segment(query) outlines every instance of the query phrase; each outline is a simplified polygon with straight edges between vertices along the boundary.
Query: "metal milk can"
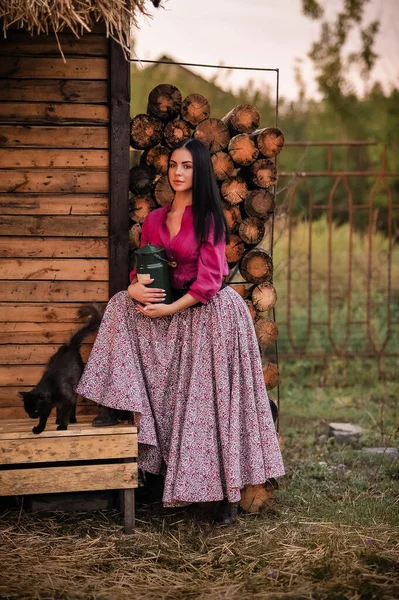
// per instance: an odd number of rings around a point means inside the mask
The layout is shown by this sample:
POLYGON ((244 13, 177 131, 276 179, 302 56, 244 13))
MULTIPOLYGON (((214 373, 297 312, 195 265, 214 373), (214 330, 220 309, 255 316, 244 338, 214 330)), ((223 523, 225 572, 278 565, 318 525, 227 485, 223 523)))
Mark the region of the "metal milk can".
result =
POLYGON ((168 260, 165 249, 148 243, 135 252, 136 260, 136 265, 137 279, 139 282, 151 279, 155 280, 146 287, 164 289, 166 295, 164 303, 169 304, 174 301, 173 297, 169 270, 171 266, 176 266, 176 264, 168 260))

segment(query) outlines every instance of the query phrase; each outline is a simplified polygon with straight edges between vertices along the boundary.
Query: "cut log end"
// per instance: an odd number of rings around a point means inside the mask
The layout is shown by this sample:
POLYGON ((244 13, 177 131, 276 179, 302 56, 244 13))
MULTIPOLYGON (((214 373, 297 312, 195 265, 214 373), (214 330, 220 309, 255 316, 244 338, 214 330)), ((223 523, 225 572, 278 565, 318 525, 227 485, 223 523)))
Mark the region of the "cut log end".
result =
POLYGON ((276 364, 269 362, 263 367, 263 375, 267 390, 273 389, 275 387, 280 384, 280 377, 278 368, 276 364))
POLYGON ((268 188, 276 184, 277 178, 277 172, 276 165, 270 160, 265 158, 263 159, 258 159, 251 165, 250 170, 251 177, 253 184, 261 188, 268 188))
POLYGON ((136 165, 130 169, 129 180, 129 187, 130 191, 134 194, 140 195, 147 194, 150 192, 153 185, 154 176, 155 174, 153 170, 143 165, 136 165))
POLYGON ((279 128, 267 127, 253 132, 252 137, 262 155, 267 158, 273 158, 279 154, 284 146, 285 140, 282 132, 279 128))
POLYGON ((130 128, 130 143, 133 148, 140 150, 146 150, 160 143, 162 138, 163 125, 161 120, 152 115, 144 114, 140 114, 135 116, 132 120, 130 128))
POLYGON ((223 198, 227 203, 232 205, 236 205, 244 201, 248 194, 248 190, 247 185, 242 177, 236 176, 238 177, 232 177, 222 183, 221 189, 221 193, 223 198))
POLYGON ((242 220, 241 213, 239 207, 235 205, 229 205, 226 203, 223 204, 223 209, 227 224, 228 227, 231 233, 235 232, 238 228, 242 220))
POLYGON ((245 246, 241 238, 234 234, 231 234, 229 243, 226 246, 226 258, 229 265, 232 266, 238 263, 245 252, 245 246))
POLYGON ((174 198, 174 192, 169 183, 168 177, 166 175, 162 175, 158 180, 155 185, 154 192, 154 197, 156 201, 160 206, 170 205, 174 198))
POLYGON ((273 320, 266 318, 261 318, 257 320, 255 326, 255 330, 259 344, 263 347, 267 346, 273 343, 277 340, 278 336, 278 328, 276 324, 273 320))
POLYGON ((249 104, 242 104, 244 105, 239 105, 234 108, 222 119, 232 133, 251 133, 258 128, 260 121, 260 113, 255 107, 249 104))
POLYGON ((223 151, 220 151, 212 154, 211 158, 214 171, 216 178, 220 181, 224 181, 232 177, 234 172, 234 165, 233 161, 231 157, 228 153, 223 151))
POLYGON ((228 286, 235 291, 237 293, 245 300, 247 299, 249 295, 249 291, 245 284, 232 284, 228 286))
POLYGON ((229 142, 228 151, 235 164, 239 166, 248 166, 255 162, 259 155, 259 151, 256 147, 255 143, 248 134, 240 134, 233 137, 229 142))
POLYGON ((260 243, 264 236, 265 232, 265 226, 263 222, 259 219, 252 217, 248 217, 242 221, 239 227, 239 235, 244 242, 249 245, 256 245, 260 243))
POLYGON ((263 283, 272 279, 273 271, 272 260, 269 254, 264 250, 260 248, 255 248, 248 251, 242 259, 240 266, 240 272, 244 280, 251 283, 258 284, 263 283))
POLYGON ((248 216, 260 219, 265 222, 270 218, 275 207, 275 196, 270 190, 262 189, 258 189, 250 192, 246 198, 244 204, 244 209, 248 216))
POLYGON ((268 311, 272 309, 275 305, 277 300, 277 295, 276 291, 274 287, 271 283, 267 282, 255 287, 252 292, 252 301, 257 311, 262 312, 268 311))
POLYGON ((181 108, 181 115, 182 119, 194 127, 206 119, 210 118, 210 111, 211 113, 210 105, 208 101, 205 97, 200 94, 191 94, 183 100, 181 108))
POLYGON ((168 163, 170 151, 167 147, 161 145, 157 145, 149 150, 146 154, 145 160, 147 165, 151 168, 153 168, 155 172, 164 175, 168 172, 168 163))
POLYGON ((166 124, 164 131, 164 138, 165 142, 170 148, 174 148, 180 143, 187 139, 191 137, 191 132, 189 127, 186 122, 181 119, 177 119, 166 124))
POLYGON ((194 137, 202 141, 209 149, 211 153, 219 152, 219 151, 227 149, 230 139, 230 134, 226 125, 219 119, 210 118, 201 122, 197 127, 194 133, 194 137))
POLYGON ((129 211, 131 219, 136 222, 142 224, 147 215, 155 208, 155 203, 151 196, 147 195, 137 195, 131 197, 130 202, 130 211, 129 211))
POLYGON ((182 103, 182 95, 178 88, 170 84, 160 84, 153 89, 149 94, 147 112, 157 117, 163 121, 168 121, 173 119, 179 115, 182 103))

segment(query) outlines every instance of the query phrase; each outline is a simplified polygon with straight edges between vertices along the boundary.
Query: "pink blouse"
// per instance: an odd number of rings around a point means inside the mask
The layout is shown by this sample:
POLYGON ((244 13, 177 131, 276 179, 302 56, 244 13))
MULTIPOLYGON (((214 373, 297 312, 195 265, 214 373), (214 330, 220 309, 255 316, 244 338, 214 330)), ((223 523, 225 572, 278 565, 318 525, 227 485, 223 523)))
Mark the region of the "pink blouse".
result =
MULTIPOLYGON (((165 248, 169 260, 177 262, 177 268, 171 268, 171 280, 173 289, 181 289, 187 287, 190 294, 200 302, 205 303, 213 297, 220 289, 223 277, 228 275, 229 271, 225 255, 225 242, 222 241, 215 245, 213 241, 213 229, 211 229, 208 240, 199 245, 194 232, 192 206, 187 206, 183 214, 180 231, 171 241, 169 232, 166 222, 166 217, 171 207, 167 206, 154 210, 147 216, 143 224, 141 236, 141 247, 148 243, 165 248)), ((130 281, 136 276, 135 268, 130 274, 130 281)))

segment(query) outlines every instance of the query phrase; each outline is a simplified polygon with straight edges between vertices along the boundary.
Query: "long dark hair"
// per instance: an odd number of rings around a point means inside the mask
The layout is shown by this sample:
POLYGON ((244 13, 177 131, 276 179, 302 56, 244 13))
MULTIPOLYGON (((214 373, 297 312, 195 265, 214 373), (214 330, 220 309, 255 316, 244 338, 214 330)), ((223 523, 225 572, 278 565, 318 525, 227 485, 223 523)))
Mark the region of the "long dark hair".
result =
POLYGON ((216 244, 224 239, 228 243, 229 236, 229 232, 224 214, 219 190, 217 184, 212 164, 209 150, 203 142, 194 138, 191 138, 178 144, 173 150, 170 155, 171 156, 174 150, 185 147, 190 151, 193 159, 193 176, 192 205, 194 229, 197 240, 201 243, 208 239, 211 226, 213 225, 214 229, 214 243, 216 244))

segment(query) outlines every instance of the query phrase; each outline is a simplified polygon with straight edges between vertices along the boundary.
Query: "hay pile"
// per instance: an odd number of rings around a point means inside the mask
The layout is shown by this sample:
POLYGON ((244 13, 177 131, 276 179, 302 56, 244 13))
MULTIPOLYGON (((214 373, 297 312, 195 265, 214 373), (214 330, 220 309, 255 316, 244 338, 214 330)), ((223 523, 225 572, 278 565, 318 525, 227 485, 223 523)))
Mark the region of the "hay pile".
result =
POLYGON ((290 514, 245 515, 240 517, 238 527, 219 529, 198 516, 175 510, 159 517, 158 509, 152 511, 147 508, 139 512, 138 528, 132 536, 123 535, 118 511, 68 515, 64 513, 41 516, 8 511, 1 519, 0 594, 1 598, 24 599, 129 600, 141 597, 146 600, 229 599, 280 599, 311 600, 315 599, 354 600, 370 598, 393 600, 399 596, 398 571, 399 548, 397 532, 382 526, 354 527, 325 522, 296 521, 290 514))
MULTIPOLYGON (((38 0, 31 1, 23 0, 2 0, 0 4, 0 17, 4 32, 12 25, 16 25, 30 32, 34 35, 47 34, 51 32, 57 33, 63 30, 70 30, 78 37, 85 31, 91 31, 94 25, 99 22, 105 23, 107 35, 119 42, 128 54, 130 50, 130 39, 133 27, 137 26, 137 15, 141 13, 149 16, 146 6, 149 4, 149 0, 38 0)), ((160 2, 154 2, 156 6, 160 2)))

